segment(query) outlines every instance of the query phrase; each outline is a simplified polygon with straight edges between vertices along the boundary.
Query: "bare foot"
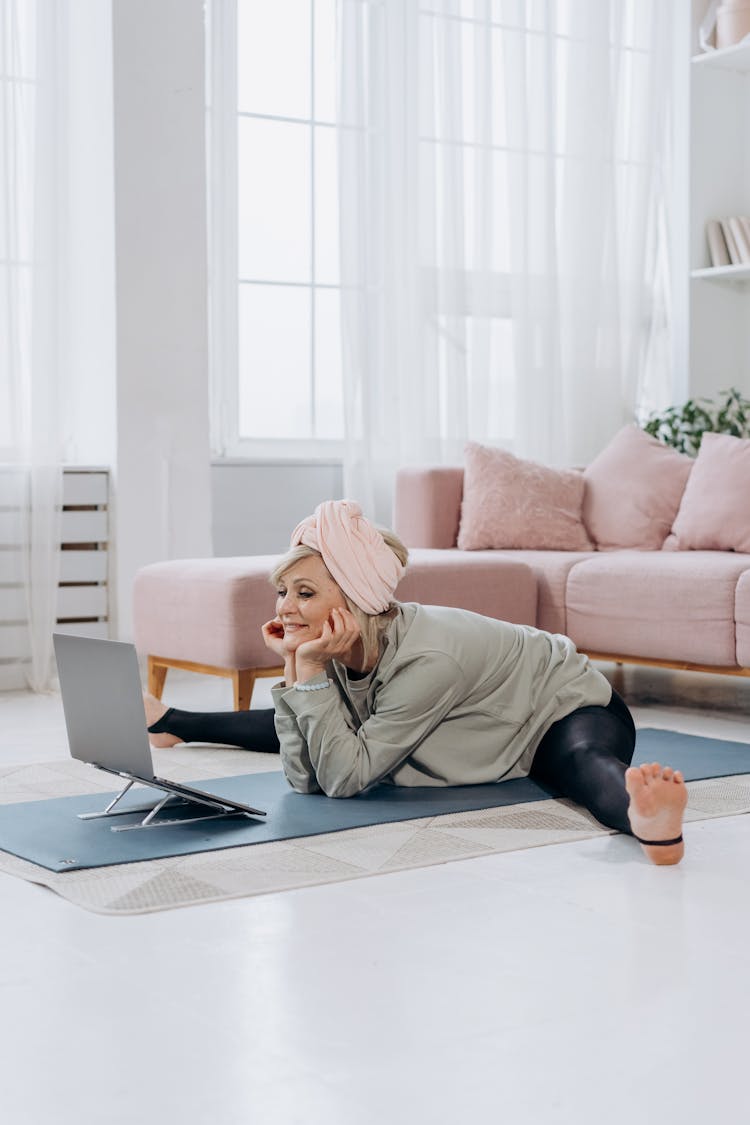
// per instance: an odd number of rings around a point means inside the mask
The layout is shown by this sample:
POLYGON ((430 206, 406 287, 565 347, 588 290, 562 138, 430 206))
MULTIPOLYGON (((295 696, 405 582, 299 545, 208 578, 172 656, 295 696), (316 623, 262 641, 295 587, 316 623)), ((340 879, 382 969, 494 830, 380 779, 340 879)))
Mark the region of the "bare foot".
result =
MULTIPOLYGON (((154 724, 166 713, 168 707, 152 695, 144 693, 143 698, 147 726, 154 724)), ((157 748, 169 748, 183 741, 167 732, 161 733, 149 733, 149 738, 151 745, 157 748)))
MULTIPOLYGON (((634 835, 640 839, 654 841, 675 839, 681 835, 683 816, 687 801, 687 792, 682 773, 654 763, 630 768, 625 773, 626 788, 630 796, 628 815, 634 835)), ((660 865, 671 865, 679 863, 684 853, 684 843, 665 846, 643 846, 644 852, 653 863, 660 865)))

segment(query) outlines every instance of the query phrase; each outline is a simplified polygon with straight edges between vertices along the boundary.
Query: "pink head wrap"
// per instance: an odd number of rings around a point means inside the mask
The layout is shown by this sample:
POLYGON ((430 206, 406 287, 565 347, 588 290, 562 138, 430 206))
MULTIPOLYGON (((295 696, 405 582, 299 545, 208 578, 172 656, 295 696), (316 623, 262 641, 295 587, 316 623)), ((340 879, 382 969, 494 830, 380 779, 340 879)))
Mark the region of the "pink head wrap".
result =
POLYGON ((302 521, 292 533, 290 547, 303 544, 319 552, 333 579, 354 604, 369 614, 377 614, 385 611, 391 603, 396 586, 405 572, 405 568, 372 523, 363 516, 360 506, 352 500, 325 501, 318 505, 313 515, 302 521))

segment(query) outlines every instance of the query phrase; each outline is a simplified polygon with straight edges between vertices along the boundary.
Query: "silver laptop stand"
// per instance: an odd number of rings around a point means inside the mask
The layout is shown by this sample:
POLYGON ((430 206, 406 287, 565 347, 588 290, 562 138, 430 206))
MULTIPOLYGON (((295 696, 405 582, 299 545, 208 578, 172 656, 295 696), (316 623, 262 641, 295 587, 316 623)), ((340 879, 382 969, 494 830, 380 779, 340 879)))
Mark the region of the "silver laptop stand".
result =
POLYGON ((118 832, 175 825, 188 824, 234 816, 247 816, 251 815, 241 810, 221 803, 220 799, 213 801, 185 797, 165 791, 163 787, 139 778, 130 778, 127 783, 103 811, 77 814, 80 820, 92 820, 142 812, 148 813, 140 822, 126 825, 113 825, 111 831, 118 832), (141 805, 118 809, 114 808, 135 783, 149 786, 158 792, 165 794, 156 804, 141 805), (171 801, 183 805, 192 804, 203 805, 215 811, 199 816, 182 818, 156 819, 157 815, 171 801))

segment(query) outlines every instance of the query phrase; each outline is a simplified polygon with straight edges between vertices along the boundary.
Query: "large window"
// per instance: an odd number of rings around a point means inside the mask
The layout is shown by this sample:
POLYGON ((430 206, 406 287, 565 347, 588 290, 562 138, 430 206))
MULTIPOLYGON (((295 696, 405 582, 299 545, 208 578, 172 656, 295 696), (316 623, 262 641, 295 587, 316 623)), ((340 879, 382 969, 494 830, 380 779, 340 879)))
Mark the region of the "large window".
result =
POLYGON ((627 0, 365 0, 342 8, 335 0, 211 0, 212 357, 215 449, 225 455, 319 456, 344 450, 339 223, 346 232, 346 296, 361 297, 366 316, 351 302, 345 315, 350 450, 362 434, 372 445, 363 463, 395 435, 394 410, 405 403, 400 431, 414 456, 459 457, 467 436, 545 455, 565 433, 562 459, 578 446, 582 401, 610 429, 633 403, 650 402, 669 376, 664 351, 669 341, 666 200, 669 172, 667 129, 670 5, 627 0), (337 9, 350 30, 337 102, 337 9), (339 215, 337 145, 347 186, 339 215), (546 430, 539 422, 539 401, 545 401, 546 430), (408 414, 419 416, 416 436, 408 414))
POLYGON ((224 100, 211 117, 213 156, 212 308, 213 366, 218 400, 224 404, 214 426, 214 445, 223 454, 338 452, 343 433, 341 377, 335 82, 335 0, 215 0, 212 6, 213 67, 212 100, 224 100), (234 121, 235 134, 216 135, 217 121, 234 121), (234 74, 222 68, 234 43, 234 74))

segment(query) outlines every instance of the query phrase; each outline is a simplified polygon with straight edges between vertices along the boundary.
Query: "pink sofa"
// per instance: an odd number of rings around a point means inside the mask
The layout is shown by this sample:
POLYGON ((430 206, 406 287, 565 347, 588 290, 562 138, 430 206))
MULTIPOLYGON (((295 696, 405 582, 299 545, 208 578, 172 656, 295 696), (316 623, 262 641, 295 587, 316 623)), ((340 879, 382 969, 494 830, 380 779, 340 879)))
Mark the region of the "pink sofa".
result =
POLYGON ((750 675, 750 554, 716 550, 609 550, 605 551, 507 550, 461 551, 456 548, 461 511, 464 471, 461 467, 404 469, 397 475, 394 526, 416 559, 423 548, 440 551, 457 562, 479 556, 499 566, 511 558, 529 567, 537 581, 538 601, 534 623, 540 628, 569 635, 581 650, 597 658, 744 675, 750 675))
MULTIPOLYGON (((750 468, 750 444, 719 437, 707 443, 707 471, 632 427, 626 427, 583 474, 553 471, 477 445, 466 464, 490 468, 485 482, 460 467, 402 469, 396 479, 394 526, 410 550, 410 567, 395 594, 400 600, 449 605, 571 636, 581 650, 601 659, 750 675, 750 560, 745 481, 750 468), (484 545, 483 534, 493 535, 492 506, 501 508, 501 542, 534 540, 550 547, 566 543, 573 549, 457 549, 459 539, 468 546, 484 545), (730 462, 710 469, 717 455, 749 460, 733 487, 730 462), (713 546, 727 538, 742 549, 687 549, 691 545, 713 546), (584 526, 584 515, 600 549, 584 526)), ((168 669, 175 667, 232 678, 236 708, 248 707, 256 677, 280 674, 262 640, 261 625, 274 614, 274 597, 268 578, 278 556, 163 561, 140 570, 134 588, 135 642, 148 660, 149 690, 160 697, 168 669)))

